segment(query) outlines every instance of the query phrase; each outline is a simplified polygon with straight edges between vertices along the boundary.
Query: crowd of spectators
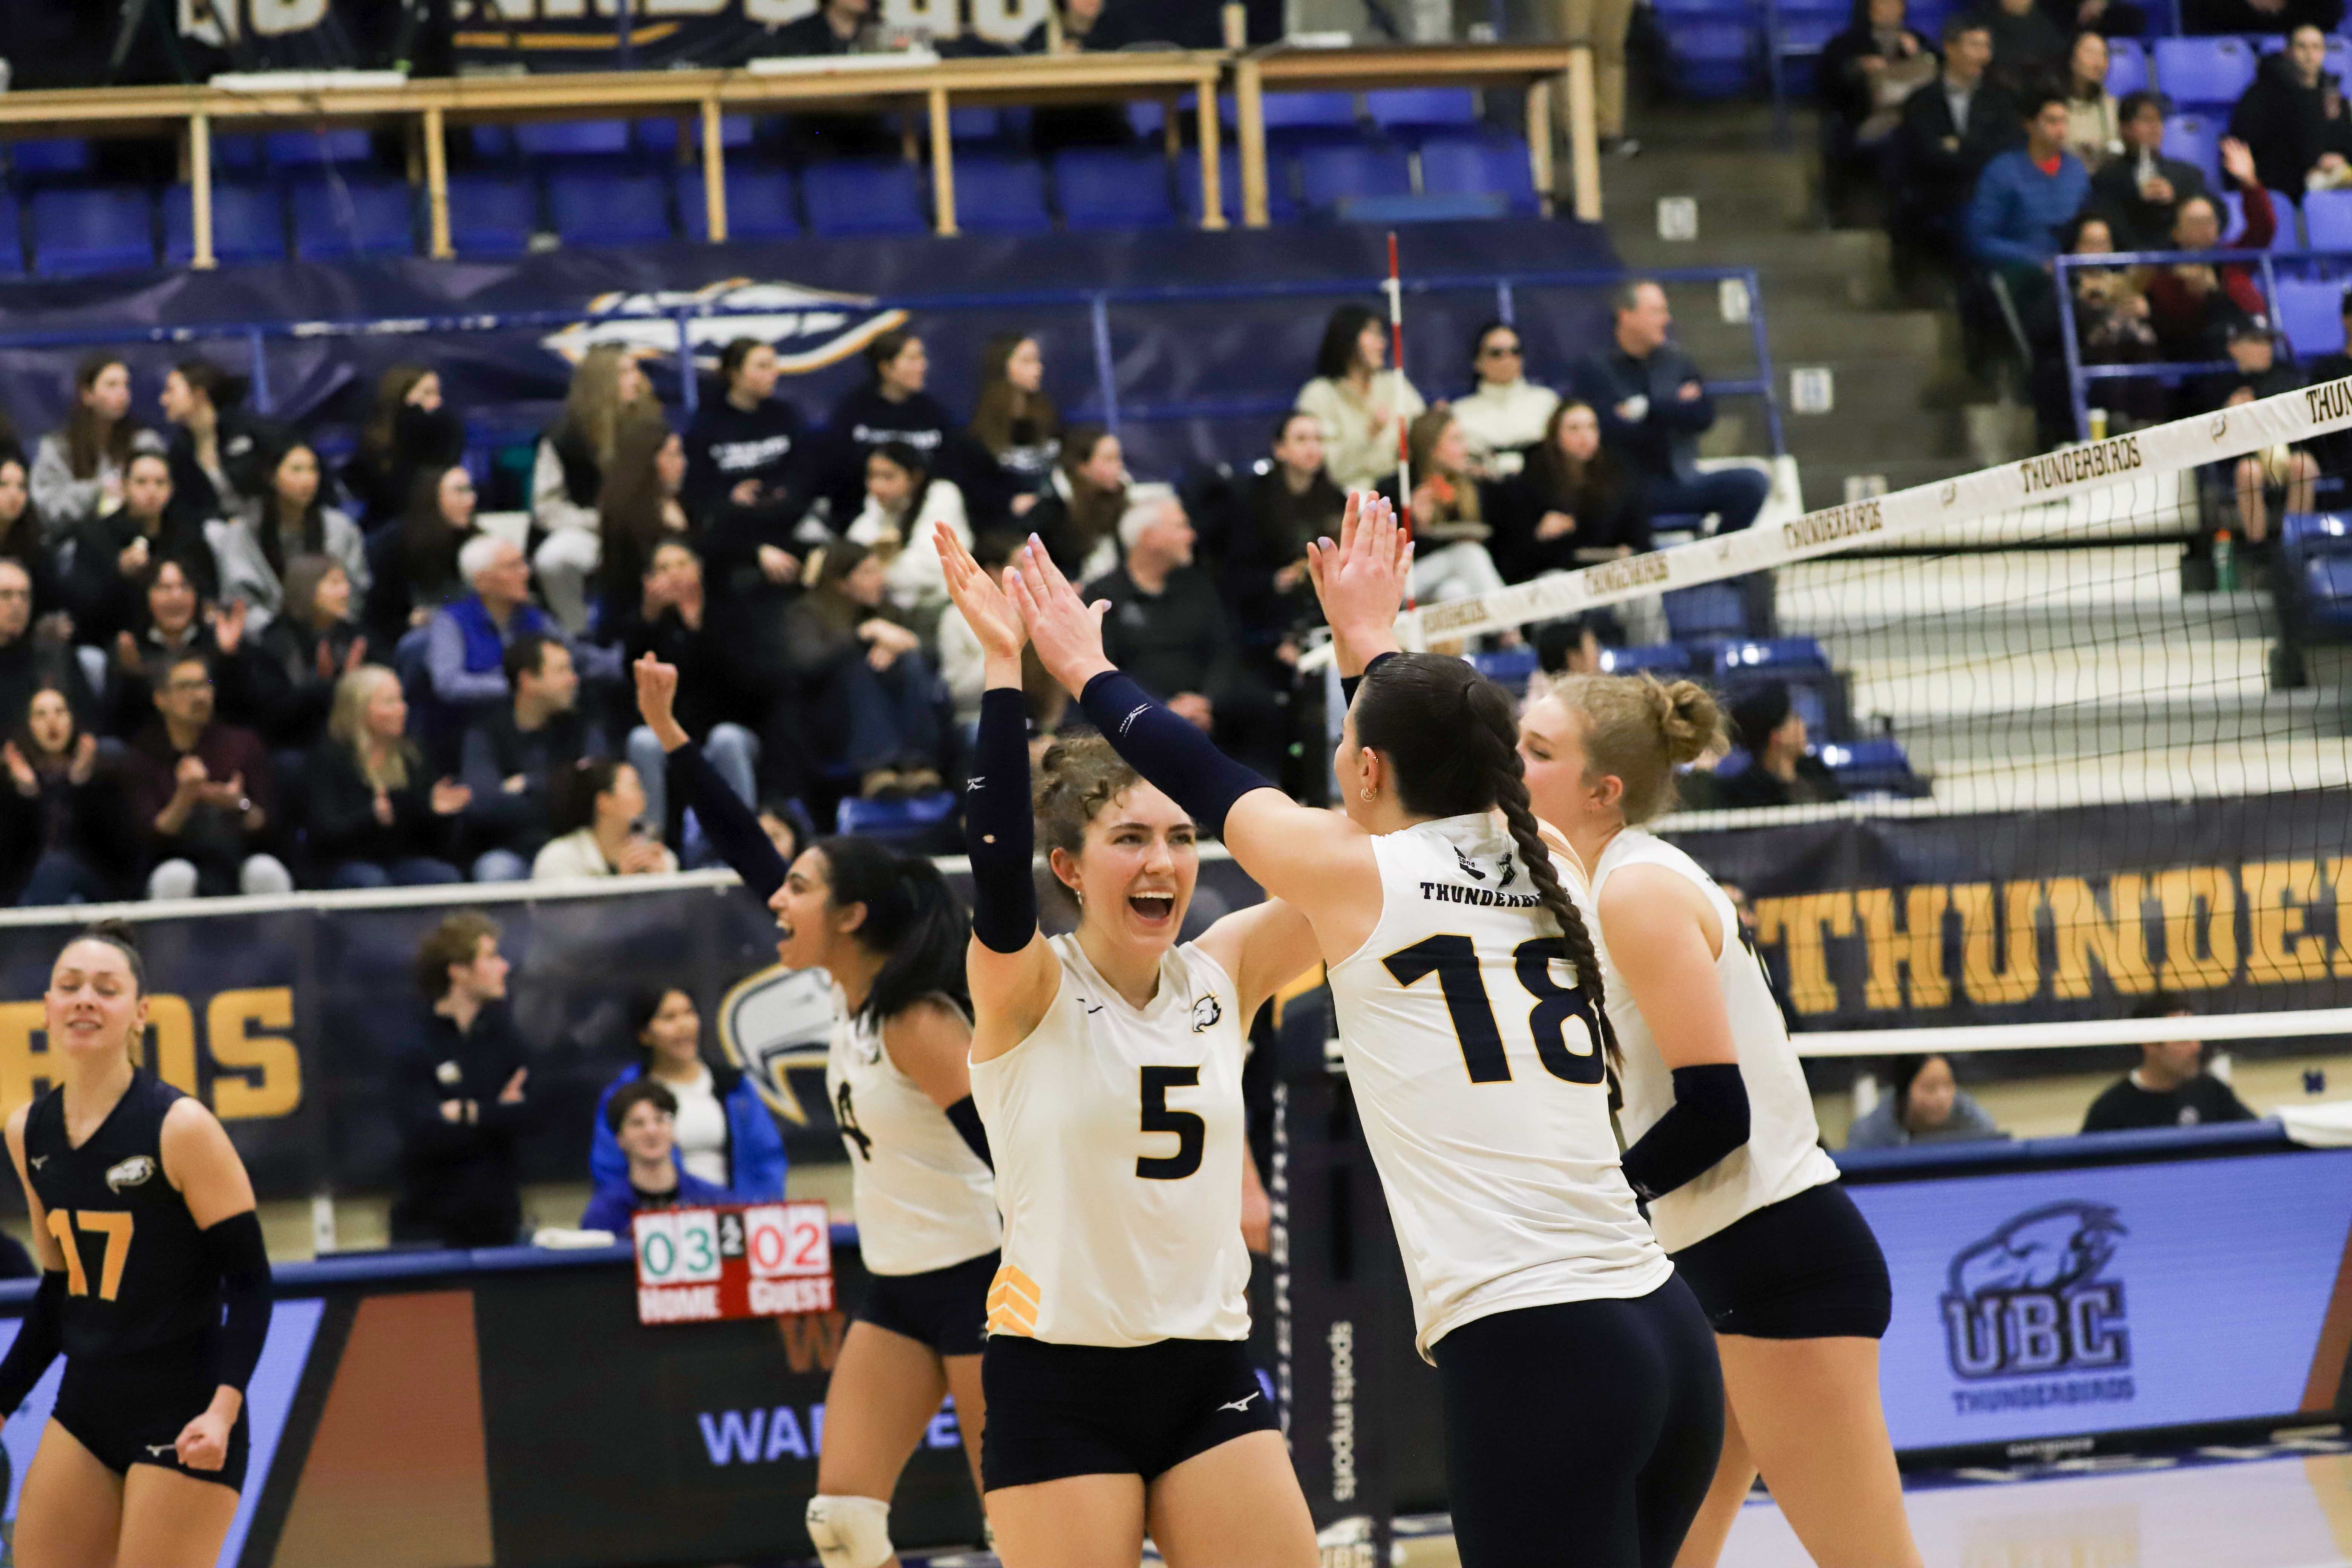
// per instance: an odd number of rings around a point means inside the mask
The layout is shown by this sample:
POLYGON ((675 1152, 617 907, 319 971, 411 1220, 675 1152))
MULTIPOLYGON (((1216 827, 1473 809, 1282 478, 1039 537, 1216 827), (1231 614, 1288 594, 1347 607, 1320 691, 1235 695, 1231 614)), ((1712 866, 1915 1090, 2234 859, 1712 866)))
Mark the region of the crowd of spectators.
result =
MULTIPOLYGON (((945 599, 938 529, 1001 564, 1029 533, 1111 608, 1105 633, 1116 658, 1243 759, 1278 777, 1305 752, 1293 670, 1316 616, 1305 545, 1335 531, 1349 489, 1383 489, 1414 518, 1423 598, 1453 597, 1649 548, 1654 513, 1733 531, 1752 522, 1769 489, 1759 469, 1700 470, 1696 442, 1715 417, 1700 370, 1673 342, 1664 291, 1646 280, 1620 290, 1611 342, 1552 388, 1528 380, 1515 328, 1490 321, 1468 342, 1458 401, 1431 403, 1390 363, 1386 325, 1356 304, 1333 311, 1315 368, 1258 455, 1174 485, 1138 480, 1115 434, 1060 421, 1039 339, 1008 332, 988 344, 969 418, 938 396, 921 335, 886 330, 866 346, 866 376, 817 420, 781 390, 775 350, 751 339, 728 345, 692 424, 680 432, 635 358, 616 345, 588 349, 530 458, 527 515, 482 518, 463 424, 429 365, 387 372, 347 461, 323 462, 317 436, 254 413, 237 379, 203 359, 180 363, 152 389, 163 426, 145 427, 128 365, 101 353, 79 368, 68 418, 26 452, 0 428, 0 728, 12 788, 0 789, 0 894, 32 902, 642 874, 698 862, 705 847, 668 785, 664 751, 623 702, 623 666, 648 653, 685 672, 678 721, 738 795, 796 836, 830 818, 835 801, 925 795, 957 783, 982 663, 945 599)), ((1047 729, 1062 711, 1041 682, 1034 707, 1047 729)))

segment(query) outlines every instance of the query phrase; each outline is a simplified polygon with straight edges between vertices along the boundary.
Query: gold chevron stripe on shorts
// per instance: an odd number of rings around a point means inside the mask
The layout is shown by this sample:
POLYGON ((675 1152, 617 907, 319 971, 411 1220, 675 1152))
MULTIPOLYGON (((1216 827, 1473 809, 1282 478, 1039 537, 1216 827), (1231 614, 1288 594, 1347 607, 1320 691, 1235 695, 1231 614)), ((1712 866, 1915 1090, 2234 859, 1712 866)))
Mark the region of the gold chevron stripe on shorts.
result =
POLYGON ((1034 1336, 1042 1293, 1034 1281, 1015 1267, 1003 1264, 993 1278, 987 1298, 987 1326, 990 1332, 1024 1336, 1034 1336))

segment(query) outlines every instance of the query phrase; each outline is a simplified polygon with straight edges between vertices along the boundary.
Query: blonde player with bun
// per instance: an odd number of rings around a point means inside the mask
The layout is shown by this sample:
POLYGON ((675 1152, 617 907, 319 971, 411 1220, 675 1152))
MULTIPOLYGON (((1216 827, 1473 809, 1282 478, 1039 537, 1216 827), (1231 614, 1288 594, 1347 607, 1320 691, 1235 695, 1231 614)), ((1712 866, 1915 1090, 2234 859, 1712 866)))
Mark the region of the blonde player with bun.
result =
POLYGON ((1743 944, 1735 908, 1703 868, 1643 826, 1674 805, 1674 770, 1705 754, 1722 729, 1716 701, 1694 682, 1583 675, 1562 680, 1525 712, 1518 739, 1532 806, 1587 867, 1599 923, 1607 1010, 1622 1049, 1624 1170, 1647 1204, 1655 1232, 1715 1327, 1729 1409, 1716 1479, 1676 1561, 1678 1568, 1713 1568, 1759 1468, 1775 1500, 1819 1568, 1917 1568, 1878 1389, 1879 1344, 1892 1309, 1885 1256, 1822 1150, 1806 1081, 1759 958, 1743 944))

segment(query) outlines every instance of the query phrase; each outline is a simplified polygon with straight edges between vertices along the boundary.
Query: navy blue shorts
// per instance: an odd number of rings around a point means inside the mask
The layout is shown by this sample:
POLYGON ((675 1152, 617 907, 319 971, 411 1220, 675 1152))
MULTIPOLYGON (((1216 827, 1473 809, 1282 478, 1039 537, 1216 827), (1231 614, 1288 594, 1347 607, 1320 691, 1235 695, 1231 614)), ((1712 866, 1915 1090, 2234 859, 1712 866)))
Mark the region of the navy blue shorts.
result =
POLYGON ((866 1301, 856 1319, 922 1343, 942 1357, 980 1355, 986 1345, 986 1296, 1000 1262, 1000 1253, 995 1250, 942 1268, 909 1275, 872 1275, 866 1301))
POLYGON ((1277 1418, 1242 1341, 1170 1340, 1136 1347, 1075 1346, 1002 1334, 990 1338, 982 1368, 988 1411, 981 1459, 984 1491, 1083 1475, 1133 1474, 1149 1482, 1185 1460, 1255 1431, 1278 1429, 1277 1418))
POLYGON ((242 1410, 232 1428, 225 1461, 218 1470, 192 1470, 181 1463, 174 1445, 185 1425, 208 1407, 218 1386, 209 1344, 202 1335, 119 1356, 68 1358, 52 1418, 111 1471, 121 1475, 134 1464, 152 1465, 240 1491, 246 1476, 249 1445, 248 1423, 242 1410))
POLYGON ((1672 1258, 1717 1332, 1768 1339, 1883 1338, 1891 1319, 1891 1281, 1884 1255, 1866 1220, 1840 1184, 1833 1180, 1751 1213, 1672 1258))

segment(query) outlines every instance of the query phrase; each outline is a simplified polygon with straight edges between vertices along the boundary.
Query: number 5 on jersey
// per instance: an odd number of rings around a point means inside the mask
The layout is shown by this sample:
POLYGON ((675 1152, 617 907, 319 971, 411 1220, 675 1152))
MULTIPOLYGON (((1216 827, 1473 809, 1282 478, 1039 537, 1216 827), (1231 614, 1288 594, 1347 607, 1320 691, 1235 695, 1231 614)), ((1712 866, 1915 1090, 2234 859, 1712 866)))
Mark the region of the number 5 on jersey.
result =
POLYGON ((1135 1174, 1146 1180, 1179 1180, 1193 1174, 1202 1163, 1206 1125, 1201 1114, 1170 1109, 1167 1100, 1170 1089, 1199 1085, 1200 1067, 1144 1066, 1140 1069, 1140 1131, 1146 1134, 1172 1133, 1178 1138, 1175 1153, 1164 1156, 1138 1155, 1135 1174))
POLYGON ((66 1261, 68 1295, 89 1296, 89 1280, 74 1233, 77 1225, 83 1233, 103 1235, 105 1241, 98 1295, 100 1300, 111 1301, 117 1299, 134 1228, 135 1216, 127 1211, 52 1211, 47 1216, 47 1227, 58 1241, 66 1261))
MULTIPOLYGON (((1474 941, 1467 935, 1436 934, 1389 955, 1382 963, 1400 985, 1409 987, 1435 973, 1472 1083, 1507 1082, 1513 1078, 1474 941)), ((1544 936, 1521 942, 1512 952, 1516 973, 1523 988, 1537 1000, 1527 1023, 1540 1062, 1551 1076, 1570 1083, 1599 1084, 1605 1075, 1601 1040, 1591 1003, 1580 987, 1562 986, 1550 973, 1553 962, 1569 963, 1564 939, 1544 936), (1571 1016, 1583 1023, 1588 1041, 1583 1051, 1570 1050, 1563 1031, 1571 1016)))

